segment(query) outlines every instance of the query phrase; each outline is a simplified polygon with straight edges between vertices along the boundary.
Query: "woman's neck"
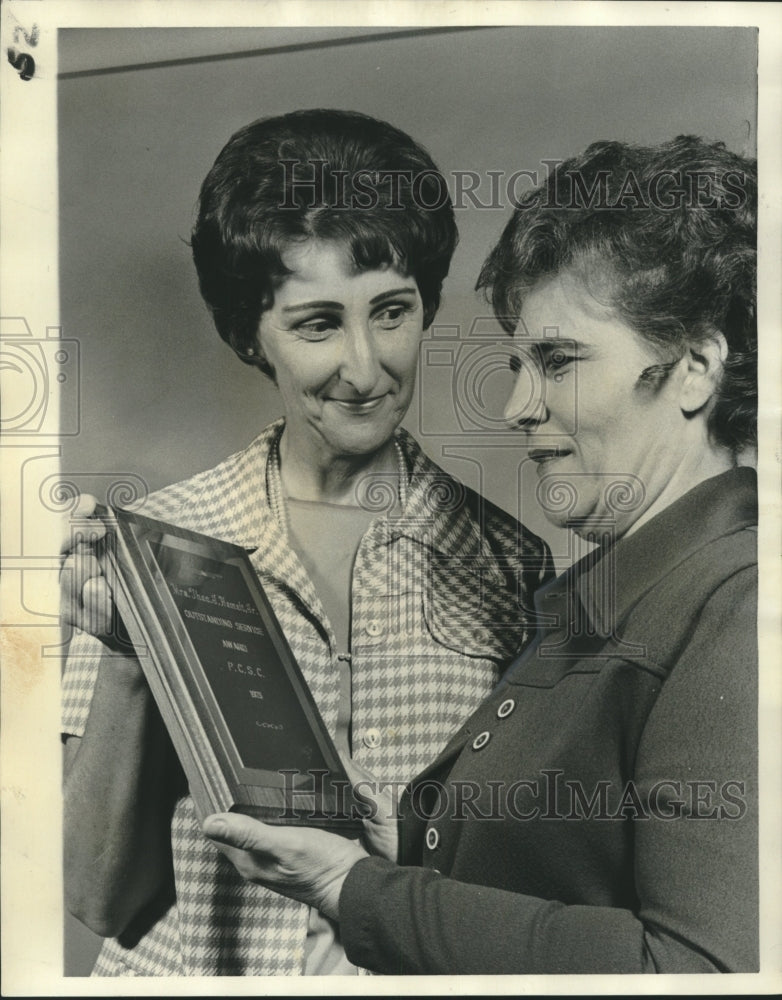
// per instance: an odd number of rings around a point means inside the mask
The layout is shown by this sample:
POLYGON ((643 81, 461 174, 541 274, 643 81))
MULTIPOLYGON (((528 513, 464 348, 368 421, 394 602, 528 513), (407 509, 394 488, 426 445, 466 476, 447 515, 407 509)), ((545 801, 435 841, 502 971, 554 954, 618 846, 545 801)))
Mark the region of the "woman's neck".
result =
POLYGON ((358 495, 357 487, 368 475, 381 473, 385 474, 397 472, 398 467, 394 438, 389 439, 380 449, 369 454, 353 455, 336 455, 324 450, 314 454, 312 449, 301 448, 286 427, 279 443, 280 465, 280 478, 284 495, 304 500, 349 504, 356 504, 358 495))
POLYGON ((734 468, 737 463, 734 455, 726 448, 711 446, 689 455, 680 464, 670 471, 670 477, 649 505, 624 534, 631 534, 662 510, 669 506, 696 486, 708 479, 734 468))

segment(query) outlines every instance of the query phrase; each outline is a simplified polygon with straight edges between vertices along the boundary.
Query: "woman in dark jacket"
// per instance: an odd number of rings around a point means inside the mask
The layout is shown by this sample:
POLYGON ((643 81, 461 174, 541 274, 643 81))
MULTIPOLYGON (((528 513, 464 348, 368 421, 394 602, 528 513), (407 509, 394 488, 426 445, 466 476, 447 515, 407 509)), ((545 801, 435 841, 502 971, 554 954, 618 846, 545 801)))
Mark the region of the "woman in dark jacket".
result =
POLYGON ((479 278, 513 341, 513 367, 519 372, 507 413, 537 469, 539 499, 550 518, 596 546, 537 597, 538 640, 510 666, 499 686, 401 798, 398 852, 393 860, 381 811, 367 822, 367 848, 315 830, 276 830, 237 815, 209 818, 204 829, 246 877, 316 904, 338 921, 350 960, 380 973, 689 973, 757 970, 756 487, 752 464, 756 424, 755 165, 718 145, 683 136, 653 149, 603 142, 559 166, 517 209, 479 278))

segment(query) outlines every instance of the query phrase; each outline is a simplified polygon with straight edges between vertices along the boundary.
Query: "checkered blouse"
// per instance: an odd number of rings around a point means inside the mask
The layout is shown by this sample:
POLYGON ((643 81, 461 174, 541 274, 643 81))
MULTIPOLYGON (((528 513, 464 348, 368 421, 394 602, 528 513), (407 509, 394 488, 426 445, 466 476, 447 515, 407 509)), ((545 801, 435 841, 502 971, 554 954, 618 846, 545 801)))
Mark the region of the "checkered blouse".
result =
MULTIPOLYGON (((408 781, 436 755, 453 731, 495 685, 503 666, 530 637, 528 618, 532 592, 552 571, 546 545, 503 512, 468 490, 428 459, 407 432, 397 432, 410 476, 405 509, 397 517, 380 512, 365 534, 356 557, 353 581, 351 643, 353 757, 382 780, 408 781)), ((309 908, 245 881, 201 833, 188 795, 178 802, 172 823, 175 902, 159 916, 143 915, 118 939, 105 942, 93 975, 298 975, 302 972, 309 908)), ((339 698, 337 643, 313 586, 269 505, 267 471, 270 448, 282 432, 283 421, 276 421, 246 448, 212 469, 149 496, 142 512, 255 549, 251 559, 330 731, 334 734, 339 698)), ((79 737, 84 732, 100 655, 100 643, 81 634, 72 643, 64 675, 63 732, 79 737)), ((385 490, 374 495, 380 509, 385 490)))

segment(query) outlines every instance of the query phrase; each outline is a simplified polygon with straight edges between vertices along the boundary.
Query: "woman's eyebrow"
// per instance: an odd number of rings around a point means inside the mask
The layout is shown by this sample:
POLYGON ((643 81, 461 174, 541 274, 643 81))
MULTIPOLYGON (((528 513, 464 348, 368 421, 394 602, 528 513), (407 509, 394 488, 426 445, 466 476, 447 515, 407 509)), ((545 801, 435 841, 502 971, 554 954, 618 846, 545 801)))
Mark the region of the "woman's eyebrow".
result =
MULTIPOLYGON (((313 300, 313 301, 282 307, 282 312, 288 313, 313 309, 323 309, 342 310, 345 308, 343 303, 329 300, 313 300)), ((402 294, 415 294, 417 290, 417 286, 406 286, 382 292, 372 298, 368 304, 373 305, 383 300, 402 294)))
POLYGON ((559 350, 589 350, 591 346, 587 343, 570 338, 554 338, 545 340, 537 340, 532 342, 543 357, 547 357, 559 350))
POLYGON ((371 299, 369 304, 373 305, 384 299, 402 294, 415 294, 417 291, 417 286, 406 286, 382 292, 371 299))
POLYGON ((340 310, 344 309, 344 304, 335 301, 323 300, 317 300, 309 302, 288 306, 282 306, 282 312, 288 313, 297 311, 301 311, 318 308, 326 308, 334 310, 340 310))

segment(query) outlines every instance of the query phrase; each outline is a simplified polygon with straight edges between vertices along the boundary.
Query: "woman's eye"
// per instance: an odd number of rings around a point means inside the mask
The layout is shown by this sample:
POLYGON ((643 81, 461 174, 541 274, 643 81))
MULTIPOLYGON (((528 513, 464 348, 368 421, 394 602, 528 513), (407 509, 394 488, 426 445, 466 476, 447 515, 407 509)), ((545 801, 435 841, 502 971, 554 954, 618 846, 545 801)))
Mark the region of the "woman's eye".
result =
POLYGON ((559 347, 550 349, 547 344, 545 348, 534 348, 510 354, 508 363, 511 373, 518 374, 526 369, 536 374, 540 377, 561 372, 580 359, 579 355, 559 347))
POLYGON ((408 311, 407 305, 399 304, 385 307, 382 311, 377 314, 375 318, 382 328, 387 329, 392 329, 398 327, 403 322, 408 311))
POLYGON ((544 360, 545 367, 547 371, 554 372, 560 371, 576 360, 576 357, 561 349, 556 349, 547 354, 544 360))
POLYGON ((337 327, 338 323, 334 318, 322 317, 309 320, 299 325, 296 329, 305 336, 314 339, 325 337, 331 331, 337 327))

